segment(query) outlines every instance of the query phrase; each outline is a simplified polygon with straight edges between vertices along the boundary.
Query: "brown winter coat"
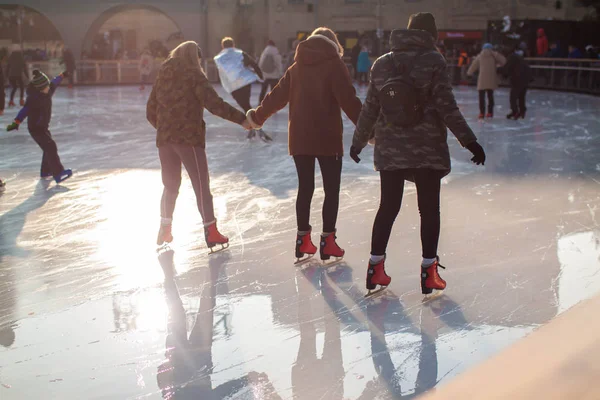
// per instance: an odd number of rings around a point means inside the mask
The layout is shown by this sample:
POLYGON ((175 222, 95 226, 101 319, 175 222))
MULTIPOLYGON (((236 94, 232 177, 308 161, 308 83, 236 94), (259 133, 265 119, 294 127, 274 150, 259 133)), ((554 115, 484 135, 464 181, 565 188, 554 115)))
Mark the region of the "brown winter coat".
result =
POLYGON ((262 125, 273 114, 284 107, 289 103, 289 155, 338 156, 343 156, 343 128, 341 110, 356 124, 362 105, 358 98, 347 68, 339 55, 336 43, 322 36, 317 35, 299 44, 295 57, 295 62, 287 71, 279 83, 256 110, 250 110, 248 114, 250 120, 256 125, 262 125))
POLYGON ((157 131, 157 148, 167 144, 181 144, 196 147, 205 147, 206 126, 203 119, 204 107, 213 114, 235 123, 241 124, 246 118, 244 113, 225 102, 216 92, 204 74, 197 68, 187 67, 178 59, 169 59, 162 64, 147 105, 147 119, 157 131))
POLYGON ((468 71, 468 75, 472 75, 478 71, 479 71, 477 90, 494 90, 498 88, 499 80, 497 69, 505 65, 507 59, 501 54, 489 49, 484 49, 474 60, 468 71))

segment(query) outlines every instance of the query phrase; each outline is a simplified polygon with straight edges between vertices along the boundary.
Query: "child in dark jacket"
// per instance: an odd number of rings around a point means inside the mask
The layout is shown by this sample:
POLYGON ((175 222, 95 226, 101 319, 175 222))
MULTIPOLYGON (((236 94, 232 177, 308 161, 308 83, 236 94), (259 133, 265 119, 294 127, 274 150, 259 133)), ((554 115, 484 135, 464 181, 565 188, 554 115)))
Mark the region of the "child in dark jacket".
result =
POLYGON ((43 151, 43 155, 40 176, 43 178, 53 177, 57 184, 72 176, 72 170, 64 168, 59 157, 56 144, 52 137, 48 128, 51 120, 52 110, 52 97, 64 77, 68 77, 68 72, 64 72, 51 81, 45 74, 38 70, 33 70, 33 78, 27 88, 27 98, 24 106, 18 114, 13 123, 7 126, 7 131, 18 129, 23 120, 28 117, 28 129, 32 137, 43 151))

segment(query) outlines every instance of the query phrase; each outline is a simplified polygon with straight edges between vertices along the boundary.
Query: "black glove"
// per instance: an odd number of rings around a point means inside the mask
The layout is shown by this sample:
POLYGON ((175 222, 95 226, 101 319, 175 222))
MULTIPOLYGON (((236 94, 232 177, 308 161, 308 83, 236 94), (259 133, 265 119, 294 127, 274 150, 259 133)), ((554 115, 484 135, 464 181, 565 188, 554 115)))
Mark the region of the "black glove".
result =
POLYGON ((63 71, 62 74, 63 78, 69 78, 70 74, 70 72, 68 71, 63 71))
POLYGON ((466 146, 469 151, 474 155, 471 159, 472 162, 478 165, 485 165, 486 156, 484 150, 480 144, 476 141, 475 141, 466 146))
POLYGON ((358 155, 360 154, 362 150, 357 148, 353 146, 351 146, 350 151, 350 157, 357 163, 359 163, 361 160, 358 155))

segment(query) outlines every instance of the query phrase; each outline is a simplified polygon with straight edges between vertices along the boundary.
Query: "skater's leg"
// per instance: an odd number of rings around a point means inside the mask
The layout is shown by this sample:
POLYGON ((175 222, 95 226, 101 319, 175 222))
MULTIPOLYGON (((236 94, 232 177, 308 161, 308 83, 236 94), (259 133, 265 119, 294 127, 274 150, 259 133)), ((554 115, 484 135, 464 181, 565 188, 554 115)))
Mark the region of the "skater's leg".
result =
POLYGON ((419 210, 421 218, 421 230, 422 254, 423 258, 431 260, 436 258, 440 231, 440 200, 441 176, 439 172, 431 169, 417 169, 415 172, 415 182, 417 190, 417 197, 419 210))
POLYGON ((246 112, 252 108, 250 103, 251 91, 251 85, 247 85, 231 93, 233 97, 240 106, 246 112))
POLYGON ((49 172, 51 172, 53 176, 58 176, 65 170, 62 164, 57 150, 57 146, 54 140, 53 140, 49 131, 45 131, 30 131, 31 138, 32 137, 43 151, 43 160, 46 159, 49 172))
POLYGON ((18 82, 20 93, 20 100, 22 106, 24 102, 24 82, 22 77, 20 77, 18 78, 18 82))
POLYGON ((262 84, 261 91, 259 97, 259 103, 263 103, 262 102, 266 95, 269 88, 269 80, 265 80, 262 84))
POLYGON ((485 91, 483 90, 479 90, 479 105, 480 115, 484 115, 485 113, 485 91))
POLYGON ((50 169, 48 158, 46 152, 44 152, 42 157, 42 161, 40 171, 40 177, 45 177, 49 175, 53 175, 50 169))
POLYGON ((519 108, 520 114, 523 118, 525 116, 527 108, 526 105, 526 101, 527 87, 525 87, 520 90, 519 95, 519 108))
POLYGON ((9 79, 12 90, 11 89, 10 102, 13 103, 14 101, 14 97, 16 93, 18 82, 17 84, 17 79, 13 77, 9 78, 9 79))
POLYGON ((514 116, 518 116, 519 114, 518 97, 519 93, 519 89, 515 87, 512 87, 510 93, 510 105, 513 117, 514 116))
POLYGON ((374 222, 371 247, 371 255, 377 256, 381 256, 385 255, 387 246, 394 222, 400 210, 403 196, 404 184, 404 173, 401 169, 396 171, 380 171, 381 187, 381 197, 379 209, 374 222))
POLYGON ((6 97, 5 90, 4 82, 1 82, 0 89, 0 96, 1 94, 0 103, 0 111, 4 111, 6 106, 5 97, 6 97))
POLYGON ((297 227, 299 232, 307 232, 311 230, 310 221, 310 209, 315 186, 314 182, 315 164, 315 156, 294 156, 294 160, 296 167, 298 178, 298 191, 296 203, 297 227))
POLYGON ((322 212, 323 226, 323 233, 331 233, 335 232, 339 206, 339 196, 341 181, 342 161, 341 157, 333 156, 327 157, 323 156, 318 158, 322 176, 325 195, 322 212))
POLYGON ((488 104, 488 111, 487 109, 488 114, 492 114, 493 116, 495 103, 494 100, 494 91, 492 90, 487 90, 488 104))
POLYGON ((173 218, 173 214, 181 183, 181 168, 182 162, 172 145, 164 145, 159 148, 159 155, 161 166, 161 172, 164 189, 161 201, 161 218, 164 224, 165 225, 169 225, 173 218))
POLYGON ((208 226, 216 222, 214 213, 213 198, 210 188, 210 183, 207 159, 205 149, 201 147, 193 147, 181 145, 176 145, 175 148, 180 157, 192 183, 196 198, 199 211, 202 217, 204 226, 208 226))

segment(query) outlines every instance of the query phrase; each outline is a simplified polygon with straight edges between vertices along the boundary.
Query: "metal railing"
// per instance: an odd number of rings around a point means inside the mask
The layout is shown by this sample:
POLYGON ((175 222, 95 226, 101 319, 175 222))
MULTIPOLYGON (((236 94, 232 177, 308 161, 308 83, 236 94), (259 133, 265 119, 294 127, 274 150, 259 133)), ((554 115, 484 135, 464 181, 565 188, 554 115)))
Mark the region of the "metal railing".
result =
MULTIPOLYGON (((530 87, 566 91, 574 91, 595 94, 600 94, 600 60, 537 58, 527 58, 532 70, 533 78, 530 87)), ((75 78, 75 83, 80 85, 117 84, 141 84, 141 76, 139 70, 139 60, 82 60, 77 63, 75 78)), ((28 63, 28 70, 39 69, 52 76, 59 74, 65 68, 55 59, 54 61, 34 62, 28 63)), ((449 60, 450 76, 455 85, 465 81, 465 67, 459 67, 455 60, 449 60)), ((218 74, 214 61, 208 60, 204 66, 207 76, 211 82, 218 82, 218 74)), ((149 78, 149 82, 153 82, 161 60, 155 60, 153 71, 149 78)), ((476 80, 472 79, 468 83, 474 84, 476 80)))
MULTIPOLYGON (((548 89, 562 91, 571 91, 594 94, 600 94, 600 60, 582 59, 533 58, 526 58, 532 70, 533 81, 529 84, 531 88, 548 89)), ((466 67, 458 67, 456 60, 449 60, 449 65, 451 68, 451 78, 454 84, 458 84, 466 81, 470 84, 476 84, 476 78, 466 79, 465 75, 466 71, 466 67)), ((503 85, 508 85, 508 81, 503 81, 503 85)))

